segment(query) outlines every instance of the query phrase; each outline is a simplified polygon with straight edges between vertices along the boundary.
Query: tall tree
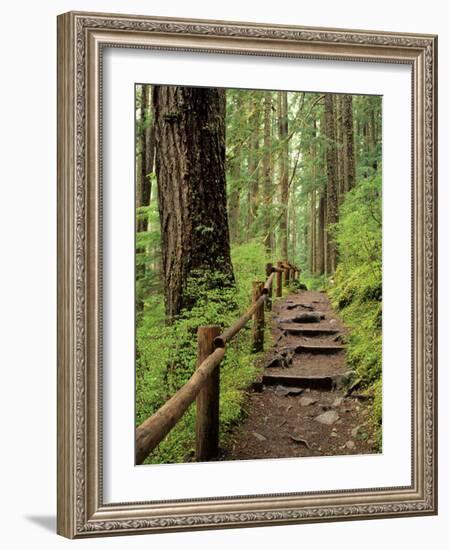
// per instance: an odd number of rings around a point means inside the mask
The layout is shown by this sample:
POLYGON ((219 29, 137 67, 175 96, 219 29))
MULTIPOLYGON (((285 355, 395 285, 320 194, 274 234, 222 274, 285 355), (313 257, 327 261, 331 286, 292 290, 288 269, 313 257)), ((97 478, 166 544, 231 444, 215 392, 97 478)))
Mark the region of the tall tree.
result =
POLYGON ((239 230, 240 197, 241 175, 241 170, 240 157, 238 154, 232 159, 231 167, 233 183, 233 187, 229 195, 228 207, 229 215, 229 220, 230 236, 231 242, 235 243, 239 242, 240 233, 239 230))
POLYGON ((249 139, 248 164, 249 189, 248 190, 248 214, 247 223, 248 235, 250 238, 254 236, 254 223, 257 217, 258 209, 260 200, 259 177, 259 165, 260 125, 260 119, 259 96, 256 92, 249 93, 249 104, 250 108, 248 121, 251 134, 249 139))
POLYGON ((166 314, 170 320, 184 308, 191 308, 195 302, 195 287, 208 284, 210 288, 233 285, 234 278, 230 255, 229 233, 226 202, 225 153, 225 90, 213 88, 198 88, 175 86, 155 86, 153 95, 156 147, 156 169, 162 242, 162 257, 166 314))
MULTIPOLYGON (((240 213, 240 203, 242 187, 241 158, 242 147, 240 138, 238 140, 235 134, 230 137, 234 139, 231 143, 232 151, 231 158, 227 160, 228 173, 231 177, 228 180, 228 184, 231 186, 228 195, 229 226, 231 243, 236 243, 240 241, 239 221, 240 213)), ((229 93, 228 96, 228 102, 231 118, 240 122, 241 112, 244 105, 243 96, 239 89, 232 94, 232 103, 229 105, 229 93)), ((229 139, 228 133, 226 138, 229 139)))
POLYGON ((312 139, 310 145, 311 178, 311 191, 309 192, 310 202, 310 229, 309 236, 310 234, 309 255, 309 270, 314 274, 317 269, 317 234, 316 211, 316 184, 317 186, 316 177, 317 148, 316 139, 316 123, 315 112, 312 115, 312 139))
POLYGON ((345 190, 344 189, 345 185, 344 168, 345 159, 344 159, 343 136, 343 119, 342 94, 333 94, 334 104, 335 135, 336 141, 337 173, 337 183, 338 205, 341 203, 344 197, 345 190))
MULTIPOLYGON (((154 167, 154 128, 153 119, 150 115, 149 105, 151 100, 151 86, 142 84, 140 98, 140 119, 137 128, 137 139, 139 143, 138 147, 140 152, 139 159, 139 168, 137 182, 137 207, 149 206, 151 201, 151 179, 150 175, 153 171, 154 167)), ((138 219, 137 230, 140 232, 148 230, 148 218, 145 216, 138 219)))
POLYGON ((288 260, 288 210, 289 188, 289 175, 288 171, 289 151, 288 128, 288 92, 278 92, 278 124, 279 130, 280 152, 279 160, 280 168, 280 201, 282 210, 279 227, 280 231, 280 248, 282 258, 288 260))
POLYGON ((355 184, 355 160, 354 137, 353 119, 352 96, 345 93, 342 98, 342 119, 343 141, 344 176, 344 192, 351 190, 355 184))
MULTIPOLYGON (((338 218, 338 197, 337 164, 335 124, 333 98, 332 94, 327 93, 325 96, 325 130, 327 143, 326 150, 327 182, 327 226, 337 223, 338 218)), ((337 250, 335 241, 328 231, 327 244, 327 273, 330 274, 335 271, 337 260, 337 250)))
POLYGON ((264 207, 264 220, 265 246, 268 253, 272 252, 274 244, 272 225, 272 214, 271 216, 273 190, 272 179, 272 98, 272 92, 265 92, 264 97, 264 129, 263 152, 263 175, 264 207))
MULTIPOLYGON (((147 109, 147 101, 146 86, 142 85, 137 87, 136 95, 139 100, 139 107, 136 112, 136 149, 137 153, 136 158, 136 208, 143 206, 143 188, 145 176, 145 166, 146 146, 145 133, 146 129, 145 124, 147 109)), ((136 222, 137 231, 142 231, 142 221, 139 217, 136 222)))
POLYGON ((324 275, 326 268, 326 251, 327 247, 326 232, 325 228, 326 224, 326 190, 322 189, 320 195, 318 205, 317 249, 316 266, 316 273, 319 275, 324 275))

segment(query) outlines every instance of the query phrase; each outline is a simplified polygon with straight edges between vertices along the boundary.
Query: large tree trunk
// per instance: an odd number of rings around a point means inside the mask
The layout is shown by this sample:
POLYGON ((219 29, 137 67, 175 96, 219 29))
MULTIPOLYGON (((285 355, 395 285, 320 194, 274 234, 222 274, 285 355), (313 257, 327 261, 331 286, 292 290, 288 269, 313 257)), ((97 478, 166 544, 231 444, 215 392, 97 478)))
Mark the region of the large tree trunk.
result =
POLYGON ((158 197, 161 228, 162 252, 166 314, 171 320, 184 308, 191 308, 194 304, 199 285, 206 289, 233 285, 234 279, 230 255, 228 220, 226 207, 225 150, 225 91, 213 88, 197 88, 173 86, 155 86, 153 95, 156 147, 156 172, 158 184, 158 197))
POLYGON ((355 159, 354 136, 353 120, 352 95, 344 95, 342 99, 342 115, 343 137, 344 180, 344 192, 347 192, 355 186, 355 159))
MULTIPOLYGON (((338 200, 337 177, 337 159, 335 143, 335 124, 332 94, 325 94, 325 131, 327 140, 326 153, 327 175, 327 220, 326 222, 328 226, 336 223, 338 218, 338 200)), ((328 231, 327 242, 327 274, 331 274, 335 271, 337 259, 337 250, 335 241, 328 231)))
POLYGON ((273 246, 272 216, 271 216, 273 187, 272 182, 272 147, 271 124, 272 102, 272 92, 266 92, 264 95, 264 136, 263 145, 264 149, 263 156, 264 208, 264 219, 263 221, 265 237, 265 246, 268 253, 272 253, 273 246))
POLYGON ((278 92, 278 117, 280 148, 280 189, 281 187, 280 199, 282 211, 280 222, 280 233, 281 255, 283 260, 288 260, 288 206, 289 192, 288 185, 289 181, 288 166, 288 150, 289 146, 288 137, 288 92, 278 92))

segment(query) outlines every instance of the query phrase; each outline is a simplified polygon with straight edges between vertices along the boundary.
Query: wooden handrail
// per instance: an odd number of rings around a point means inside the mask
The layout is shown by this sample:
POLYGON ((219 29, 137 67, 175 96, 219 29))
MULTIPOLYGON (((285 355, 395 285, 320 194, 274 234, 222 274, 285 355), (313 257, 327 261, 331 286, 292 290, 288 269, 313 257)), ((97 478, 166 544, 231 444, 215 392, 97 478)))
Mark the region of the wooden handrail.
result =
POLYGON ((274 271, 270 274, 270 275, 267 280, 264 284, 263 289, 263 293, 265 294, 269 294, 269 292, 272 286, 274 278, 276 274, 274 271))
POLYGON ((196 452, 198 460, 209 460, 218 451, 218 422, 219 374, 213 374, 225 356, 225 345, 232 340, 251 318, 253 318, 253 352, 263 350, 264 303, 270 310, 273 282, 276 277, 277 283, 276 296, 282 296, 282 276, 284 272, 286 285, 292 273, 292 280, 302 271, 288 262, 277 262, 276 267, 268 263, 266 267, 267 279, 265 283, 258 281, 253 282, 253 302, 243 315, 214 339, 219 327, 199 327, 198 332, 199 352, 197 369, 186 383, 161 407, 136 429, 136 463, 141 465, 149 454, 166 436, 178 422, 195 399, 197 399, 197 433, 196 452), (209 413, 213 409, 213 421, 209 413), (205 356, 210 349, 210 355, 205 356))
POLYGON ((232 339, 243 327, 251 318, 255 311, 265 302, 266 298, 266 294, 262 294, 257 301, 253 303, 243 315, 228 328, 215 338, 214 342, 217 347, 224 347, 226 343, 230 342, 232 339))
POLYGON ((136 431, 136 463, 141 464, 152 450, 162 441, 169 432, 177 423, 195 399, 201 389, 203 384, 211 373, 219 364, 222 360, 225 354, 225 348, 217 348, 213 353, 206 358, 196 370, 189 380, 156 412, 139 426, 136 431))

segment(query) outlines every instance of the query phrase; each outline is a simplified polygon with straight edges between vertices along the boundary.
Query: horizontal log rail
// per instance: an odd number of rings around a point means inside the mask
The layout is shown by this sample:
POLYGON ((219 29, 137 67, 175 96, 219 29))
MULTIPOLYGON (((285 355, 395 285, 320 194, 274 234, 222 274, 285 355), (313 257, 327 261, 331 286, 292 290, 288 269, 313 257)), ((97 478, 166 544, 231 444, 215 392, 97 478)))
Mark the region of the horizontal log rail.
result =
POLYGON ((141 464, 148 455, 165 437, 173 427, 174 427, 197 396, 203 384, 214 369, 219 365, 225 354, 225 348, 218 348, 203 361, 191 377, 158 411, 145 421, 137 428, 136 435, 136 463, 141 464))
POLYGON ((252 351, 257 352, 263 350, 264 319, 264 307, 271 309, 272 287, 276 278, 276 297, 282 296, 282 279, 284 274, 286 286, 300 274, 300 269, 289 262, 284 261, 266 265, 267 278, 265 282, 253 281, 253 299, 251 305, 242 316, 220 334, 220 328, 215 326, 199 327, 197 336, 198 340, 198 365, 193 375, 171 398, 150 417, 136 428, 135 464, 142 464, 145 459, 161 442, 179 421, 192 403, 196 400, 196 459, 206 461, 216 457, 218 452, 219 410, 219 366, 225 355, 226 347, 251 318, 253 319, 252 338, 252 351))
POLYGON ((264 294, 269 294, 272 287, 273 281, 276 274, 274 271, 270 274, 270 275, 267 280, 264 284, 263 290, 264 294))
POLYGON ((266 301, 266 294, 264 293, 255 301, 245 313, 228 328, 215 338, 215 345, 218 347, 225 347, 226 343, 229 343, 245 325, 251 318, 256 310, 266 301))

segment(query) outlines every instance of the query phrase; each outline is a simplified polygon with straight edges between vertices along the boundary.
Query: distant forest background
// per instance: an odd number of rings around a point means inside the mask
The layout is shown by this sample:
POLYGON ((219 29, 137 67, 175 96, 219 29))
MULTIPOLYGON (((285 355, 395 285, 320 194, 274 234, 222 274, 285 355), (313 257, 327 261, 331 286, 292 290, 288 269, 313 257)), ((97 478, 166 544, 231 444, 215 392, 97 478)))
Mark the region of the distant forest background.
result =
MULTIPOLYGON (((229 325, 249 304, 253 279, 265 280, 265 263, 288 260, 302 269, 301 281, 311 288, 326 290, 350 331, 346 353, 356 382, 374 397, 373 415, 379 447, 381 443, 382 211, 381 146, 382 126, 381 97, 320 93, 288 92, 140 85, 136 87, 136 348, 136 425, 156 411, 194 372, 196 357, 196 327, 209 324, 229 325)), ((257 374, 257 356, 249 353, 248 332, 243 330, 227 353, 222 366, 220 425, 222 441, 244 412, 245 390, 257 374)), ((161 463, 188 461, 194 454, 194 411, 190 410, 146 462, 161 463)))

